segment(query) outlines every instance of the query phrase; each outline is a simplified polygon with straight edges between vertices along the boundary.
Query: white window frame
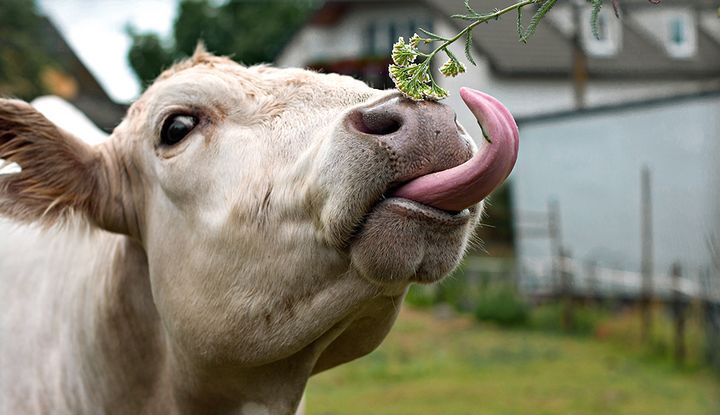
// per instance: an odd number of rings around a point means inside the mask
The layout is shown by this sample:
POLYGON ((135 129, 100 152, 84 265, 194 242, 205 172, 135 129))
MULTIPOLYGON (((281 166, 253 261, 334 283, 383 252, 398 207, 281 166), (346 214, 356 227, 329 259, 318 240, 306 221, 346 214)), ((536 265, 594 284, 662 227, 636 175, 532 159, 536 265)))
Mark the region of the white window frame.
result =
POLYGON ((685 59, 693 57, 697 50, 697 31, 696 22, 692 13, 688 10, 673 10, 666 13, 664 21, 664 46, 669 56, 678 59, 685 59), (678 43, 673 39, 674 33, 674 26, 675 22, 681 22, 683 29, 683 43, 678 43))
POLYGON ((581 20, 581 38, 583 46, 586 52, 592 56, 597 57, 611 57, 617 54, 621 50, 622 40, 622 25, 620 19, 616 18, 610 8, 602 8, 599 12, 598 19, 604 19, 606 30, 606 37, 597 40, 592 31, 591 20, 591 15, 592 11, 590 7, 583 7, 581 20))

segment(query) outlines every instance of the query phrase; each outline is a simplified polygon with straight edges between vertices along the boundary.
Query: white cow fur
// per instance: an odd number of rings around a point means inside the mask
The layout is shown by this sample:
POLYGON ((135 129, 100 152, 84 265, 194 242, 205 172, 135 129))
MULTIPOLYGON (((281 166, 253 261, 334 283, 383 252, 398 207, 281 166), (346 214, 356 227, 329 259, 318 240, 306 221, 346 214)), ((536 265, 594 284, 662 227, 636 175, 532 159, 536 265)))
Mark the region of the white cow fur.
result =
MULTIPOLYGON (((0 212, 12 218, 0 222, 0 367, 0 414, 192 414, 197 413, 290 414, 295 411, 309 376, 368 353, 380 343, 391 326, 410 281, 436 281, 457 265, 481 210, 479 206, 451 218, 392 200, 377 203, 391 181, 387 148, 348 130, 343 118, 351 110, 389 97, 396 93, 374 90, 350 78, 303 71, 241 66, 199 51, 192 59, 167 71, 131 108, 109 140, 94 147, 75 146, 79 154, 71 169, 60 162, 37 170, 31 162, 20 163, 24 174, 40 176, 37 192, 59 186, 51 178, 66 177, 91 189, 91 198, 71 197, 45 205, 20 193, 0 194, 0 212), (165 148, 157 143, 163 119, 176 112, 197 114, 201 123, 179 144, 165 148)), ((44 125, 44 133, 57 135, 31 151, 50 152, 63 140, 78 140, 44 125)), ((9 113, 28 110, 18 101, 0 101, 9 113)), ((41 152, 33 160, 49 156, 41 152)))

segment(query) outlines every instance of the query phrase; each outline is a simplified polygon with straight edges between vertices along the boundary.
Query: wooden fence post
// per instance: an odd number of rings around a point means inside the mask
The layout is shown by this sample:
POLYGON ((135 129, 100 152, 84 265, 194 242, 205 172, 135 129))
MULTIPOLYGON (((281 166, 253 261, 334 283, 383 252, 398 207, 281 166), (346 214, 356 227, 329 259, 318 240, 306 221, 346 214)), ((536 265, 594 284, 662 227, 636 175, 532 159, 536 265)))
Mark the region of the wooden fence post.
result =
POLYGON ((593 260, 588 260, 585 264, 587 291, 588 304, 598 306, 602 306, 603 304, 602 292, 597 273, 597 262, 593 260))
POLYGON ((672 294, 671 303, 674 326, 674 356, 677 366, 683 366, 686 356, 686 341, 685 343, 686 313, 688 303, 687 299, 682 292, 680 284, 680 279, 682 276, 682 270, 680 264, 676 262, 671 266, 672 290, 672 294))
POLYGON ((571 254, 568 249, 562 249, 559 268, 561 289, 560 296, 562 303, 563 310, 562 313, 562 327, 567 333, 575 329, 574 291, 574 276, 569 265, 571 254))
POLYGON ((641 328, 641 338, 644 343, 648 343, 652 335, 653 278, 653 234, 652 217, 651 176, 648 166, 643 166, 641 173, 641 263, 642 283, 640 297, 642 319, 641 328))
POLYGON ((710 268, 706 268, 701 274, 701 283, 702 291, 704 295, 701 297, 703 321, 706 343, 706 359, 710 366, 715 368, 715 370, 720 371, 720 303, 712 297, 714 287, 713 280, 713 273, 710 268))
POLYGON ((555 295, 559 294, 562 295, 562 277, 563 255, 563 249, 561 228, 560 219, 560 211, 559 202, 555 199, 551 199, 548 203, 548 234, 550 245, 552 261, 552 287, 555 295))

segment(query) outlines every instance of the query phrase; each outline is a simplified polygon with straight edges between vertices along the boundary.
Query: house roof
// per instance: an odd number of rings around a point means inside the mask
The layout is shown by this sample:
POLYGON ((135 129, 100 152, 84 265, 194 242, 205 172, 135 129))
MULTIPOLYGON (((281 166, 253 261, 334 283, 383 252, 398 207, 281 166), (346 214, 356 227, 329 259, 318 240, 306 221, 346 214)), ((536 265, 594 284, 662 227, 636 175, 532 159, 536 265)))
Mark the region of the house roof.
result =
MULTIPOLYGON (((518 40, 515 15, 509 14, 480 27, 473 32, 473 45, 480 54, 487 57, 492 69, 500 76, 517 77, 540 76, 566 77, 572 72, 573 40, 556 26, 551 19, 544 19, 526 45, 518 40)), ((698 25, 697 52, 693 57, 686 59, 676 59, 668 56, 663 46, 642 28, 637 26, 626 16, 622 21, 622 44, 618 53, 609 57, 587 56, 588 75, 593 78, 699 78, 720 76, 720 44, 698 25)), ((323 24, 337 24, 344 13, 349 12, 352 5, 369 5, 381 7, 391 3, 424 4, 460 30, 467 22, 447 17, 456 14, 464 14, 466 10, 462 0, 425 0, 421 2, 409 0, 384 1, 380 0, 330 0, 318 11, 319 21, 323 24)), ((672 6, 688 6, 694 8, 716 8, 720 6, 720 0, 673 0, 672 6)), ((621 0, 621 6, 630 14, 635 7, 662 7, 648 4, 648 0, 621 0)), ((484 0, 476 2, 485 10, 507 7, 508 0, 484 0)), ((529 8, 525 14, 528 20, 531 14, 529 8)), ((560 4, 571 0, 559 0, 560 4)))
MULTIPOLYGON (((669 1, 658 3, 660 4, 676 6, 688 6, 698 8, 716 8, 719 6, 719 2, 716 0, 672 0, 671 2, 669 1)), ((625 8, 629 7, 642 6, 647 6, 650 0, 620 0, 621 7, 625 8)))
POLYGON ((100 128, 107 132, 111 132, 121 121, 127 110, 127 106, 114 102, 67 43, 61 34, 49 19, 41 17, 41 29, 47 45, 46 53, 60 66, 65 73, 73 78, 77 84, 77 92, 65 98, 84 113, 100 128))
MULTIPOLYGON (((525 45, 518 40, 516 21, 514 16, 505 16, 484 26, 473 32, 473 41, 477 49, 489 57, 492 67, 501 74, 509 76, 550 75, 567 76, 572 69, 572 39, 562 33, 549 18, 539 24, 537 30, 525 45)), ((698 52, 690 59, 675 59, 667 55, 662 46, 655 41, 639 27, 632 25, 629 19, 622 19, 623 32, 621 48, 617 54, 610 57, 600 57, 586 56, 589 75, 596 78, 649 77, 700 77, 720 75, 720 45, 698 27, 698 52)), ((427 4, 444 16, 466 12, 462 0, 426 0, 427 4)), ((704 6, 718 1, 700 0, 676 0, 673 4, 688 4, 694 6, 704 6)), ((484 0, 483 7, 487 10, 507 6, 507 2, 500 0, 484 0)), ((465 22, 454 19, 449 20, 460 29, 465 22)))
POLYGON ((690 101, 695 101, 703 99, 720 99, 720 90, 710 90, 662 97, 657 97, 627 102, 608 104, 585 108, 568 110, 564 110, 520 117, 515 117, 516 123, 521 127, 534 123, 567 119, 590 115, 600 115, 610 113, 621 112, 631 109, 650 109, 657 106, 670 105, 678 105, 690 101))

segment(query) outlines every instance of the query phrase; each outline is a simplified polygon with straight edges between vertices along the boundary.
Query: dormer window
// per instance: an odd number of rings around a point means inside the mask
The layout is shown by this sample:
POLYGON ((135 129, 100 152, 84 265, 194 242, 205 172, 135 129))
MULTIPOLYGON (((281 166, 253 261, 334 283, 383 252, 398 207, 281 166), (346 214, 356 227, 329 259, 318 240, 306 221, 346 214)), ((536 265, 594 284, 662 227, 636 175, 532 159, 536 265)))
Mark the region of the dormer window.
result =
POLYGON ((695 22, 690 11, 679 10, 668 13, 665 23, 665 47, 667 52, 671 57, 679 59, 690 58, 696 53, 697 44, 695 22))
POLYGON ((389 19, 385 20, 377 19, 369 21, 364 28, 364 51, 367 56, 377 56, 389 54, 392 49, 392 46, 401 35, 407 42, 414 33, 420 33, 419 27, 432 31, 432 20, 428 19, 411 19, 389 19))
POLYGON ((583 15, 581 19, 581 37, 584 48, 589 55, 597 57, 610 57, 615 55, 620 51, 622 40, 622 26, 619 19, 616 18, 608 8, 601 9, 598 15, 597 24, 597 30, 598 38, 593 33, 591 23, 591 9, 588 7, 583 9, 583 15))

